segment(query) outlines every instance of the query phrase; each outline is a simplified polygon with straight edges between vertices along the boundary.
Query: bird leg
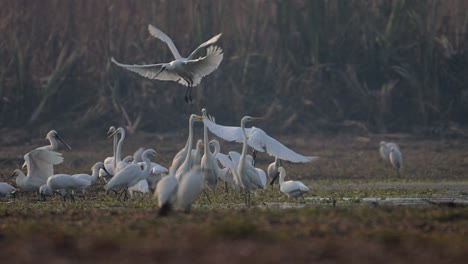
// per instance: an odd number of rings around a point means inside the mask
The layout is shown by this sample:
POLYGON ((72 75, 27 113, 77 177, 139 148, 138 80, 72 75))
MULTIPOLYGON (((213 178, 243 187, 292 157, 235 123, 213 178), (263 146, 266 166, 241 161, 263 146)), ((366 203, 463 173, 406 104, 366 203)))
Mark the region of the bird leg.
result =
POLYGON ((117 199, 118 201, 122 201, 120 200, 121 196, 125 193, 124 192, 126 193, 126 189, 124 189, 120 194, 117 199))
POLYGON ((210 205, 212 204, 212 203, 207 192, 204 190, 203 191, 208 200, 210 205))
POLYGON ((225 182, 225 192, 228 193, 229 192, 228 185, 228 184, 225 180, 224 184, 225 182))

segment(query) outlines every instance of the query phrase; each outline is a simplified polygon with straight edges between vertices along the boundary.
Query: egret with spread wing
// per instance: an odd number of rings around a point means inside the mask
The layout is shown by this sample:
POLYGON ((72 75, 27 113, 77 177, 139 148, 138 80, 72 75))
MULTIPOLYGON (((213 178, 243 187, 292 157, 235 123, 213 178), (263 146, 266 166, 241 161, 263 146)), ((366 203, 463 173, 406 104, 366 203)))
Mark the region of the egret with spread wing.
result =
POLYGON ((200 83, 202 78, 217 69, 223 58, 223 50, 217 46, 210 46, 217 42, 221 35, 221 34, 216 35, 196 48, 187 58, 183 58, 180 54, 173 42, 165 33, 153 26, 149 24, 148 29, 151 35, 166 43, 171 51, 175 59, 168 63, 163 63, 144 65, 134 65, 122 64, 118 62, 113 58, 111 60, 117 65, 128 70, 135 72, 147 78, 165 81, 174 81, 186 86, 185 99, 187 103, 192 101, 191 94, 192 87, 196 86, 200 83), (206 56, 195 59, 193 58, 199 50, 208 46, 206 56))
MULTIPOLYGON (((285 160, 296 163, 305 162, 310 162, 318 158, 316 157, 304 156, 299 154, 288 148, 278 141, 265 133, 262 129, 255 127, 245 128, 246 144, 258 151, 262 152, 266 151, 269 155, 274 156, 282 160, 285 160)), ((240 143, 244 141, 243 130, 241 127, 219 125, 208 118, 203 118, 204 123, 212 133, 228 141, 234 141, 240 143)))

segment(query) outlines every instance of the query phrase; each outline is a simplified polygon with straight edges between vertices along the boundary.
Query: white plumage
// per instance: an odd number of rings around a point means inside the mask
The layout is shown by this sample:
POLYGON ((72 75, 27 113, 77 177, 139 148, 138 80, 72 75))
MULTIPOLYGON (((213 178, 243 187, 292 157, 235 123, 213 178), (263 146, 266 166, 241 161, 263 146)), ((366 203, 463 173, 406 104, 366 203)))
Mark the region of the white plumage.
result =
MULTIPOLYGON (((318 158, 317 157, 305 156, 299 154, 288 148, 275 139, 267 135, 262 129, 254 127, 244 129, 247 137, 247 144, 251 147, 260 152, 267 152, 271 156, 277 157, 283 160, 287 160, 295 163, 302 162, 310 162, 318 158)), ((212 133, 228 141, 234 141, 239 143, 243 142, 243 133, 241 127, 219 125, 207 118, 203 118, 204 123, 212 133)))
POLYGON ((400 173, 403 167, 403 158, 401 153, 399 149, 395 147, 391 147, 390 150, 389 158, 390 162, 394 168, 397 172, 398 177, 400 177, 400 173))
POLYGON ((390 161, 390 149, 393 147, 397 149, 399 152, 399 148, 397 144, 392 142, 388 142, 382 141, 380 143, 379 152, 382 159, 386 161, 390 161))
MULTIPOLYGON (((91 174, 81 173, 83 174, 76 174, 72 175, 72 177, 80 179, 82 179, 90 181, 91 183, 92 184, 96 182, 99 176, 99 173, 100 169, 103 169, 105 173, 106 172, 107 171, 102 162, 96 162, 91 168, 91 174)), ((86 191, 87 185, 86 187, 81 189, 82 194, 84 195, 86 191)), ((106 173, 106 174, 110 174, 108 173, 106 173)))
POLYGON ((278 167, 279 175, 280 191, 284 193, 289 197, 293 197, 296 198, 301 197, 305 194, 310 191, 310 189, 300 181, 284 181, 286 174, 286 170, 282 167, 278 167))
POLYGON ((159 213, 161 216, 166 215, 169 211, 172 205, 175 202, 178 185, 178 182, 176 178, 174 169, 171 166, 169 169, 169 174, 161 179, 156 186, 156 190, 153 197, 158 199, 158 204, 160 208, 159 213))
MULTIPOLYGON (((208 130, 206 125, 204 125, 204 140, 203 138, 204 145, 204 149, 203 156, 201 159, 201 170, 205 181, 208 187, 211 191, 215 191, 218 179, 217 173, 219 169, 216 159, 213 154, 210 150, 208 138, 208 130)), ((202 111, 203 117, 206 118, 206 109, 203 108, 202 111)))
POLYGON ((267 171, 268 176, 272 181, 269 183, 272 185, 276 183, 278 183, 278 175, 279 173, 278 168, 281 167, 281 160, 276 157, 275 156, 275 161, 268 166, 267 171), (273 180, 274 179, 276 180, 273 180))
POLYGON ((52 176, 47 180, 47 184, 42 185, 40 188, 40 193, 42 197, 53 195, 53 191, 57 191, 63 196, 64 200, 67 195, 73 199, 73 192, 79 190, 86 188, 92 184, 89 180, 71 177, 73 176, 66 174, 57 174, 52 176))
POLYGON ((196 166, 190 170, 187 174, 183 176, 182 180, 179 185, 177 193, 177 197, 178 207, 186 211, 186 212, 190 211, 192 203, 196 200, 198 196, 203 190, 204 182, 203 177, 200 166, 196 166))
POLYGON ((4 182, 0 182, 0 196, 9 196, 16 192, 16 188, 15 188, 9 184, 4 182))
POLYGON ((188 87, 186 92, 185 99, 188 102, 191 98, 190 94, 191 88, 196 86, 200 83, 202 78, 217 69, 223 58, 222 48, 215 46, 210 46, 218 41, 221 35, 221 33, 213 37, 199 46, 186 58, 182 57, 171 39, 165 34, 164 32, 149 24, 148 29, 151 35, 166 43, 171 51, 175 59, 169 63, 163 63, 144 65, 131 65, 118 63, 114 58, 111 58, 112 62, 121 67, 139 74, 143 77, 165 81, 174 81, 179 83, 188 87), (204 47, 208 47, 206 56, 194 59, 195 54, 204 47))
POLYGON ((136 184, 128 188, 128 192, 132 200, 133 198, 134 200, 135 193, 140 193, 143 199, 144 194, 149 193, 149 188, 148 181, 144 179, 142 180, 141 180, 136 184))
POLYGON ((178 182, 180 182, 183 175, 184 175, 189 171, 190 171, 193 165, 192 155, 191 148, 192 150, 193 136, 193 125, 195 121, 202 121, 202 117, 194 114, 192 114, 189 118, 189 135, 185 154, 185 158, 183 162, 180 166, 175 172, 175 176, 178 182))

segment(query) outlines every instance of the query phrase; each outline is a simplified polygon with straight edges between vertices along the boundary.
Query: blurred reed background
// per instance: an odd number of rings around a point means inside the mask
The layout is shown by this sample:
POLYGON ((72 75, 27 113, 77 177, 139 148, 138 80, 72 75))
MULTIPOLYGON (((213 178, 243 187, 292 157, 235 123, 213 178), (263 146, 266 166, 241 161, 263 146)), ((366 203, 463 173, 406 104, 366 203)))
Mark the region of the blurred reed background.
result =
POLYGON ((202 84, 194 89, 195 104, 187 112, 198 111, 204 106, 223 124, 237 125, 242 115, 266 116, 261 126, 275 133, 325 133, 350 130, 369 132, 417 132, 444 133, 447 129, 466 126, 468 119, 468 28, 468 0, 377 0, 253 1, 164 1, 102 0, 98 1, 58 0, 1 0, 0 14, 0 128, 26 128, 31 134, 38 130, 45 134, 51 128, 71 131, 79 127, 91 133, 106 131, 109 125, 125 126, 129 131, 164 132, 185 130, 187 119, 183 97, 185 88, 176 83, 148 80, 110 64, 111 56, 129 65, 172 61, 172 55, 165 44, 149 35, 146 25, 153 24, 171 37, 183 55, 187 55, 199 44, 219 32, 223 33, 220 43, 226 55, 218 70, 203 79, 202 84))

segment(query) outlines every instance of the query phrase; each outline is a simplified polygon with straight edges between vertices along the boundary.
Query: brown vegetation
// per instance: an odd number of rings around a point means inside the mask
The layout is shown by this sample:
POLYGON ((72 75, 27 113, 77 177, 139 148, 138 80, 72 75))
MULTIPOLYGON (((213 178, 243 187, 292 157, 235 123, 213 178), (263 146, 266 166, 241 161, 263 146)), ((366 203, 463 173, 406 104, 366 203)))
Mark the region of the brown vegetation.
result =
POLYGON ((46 123, 47 131, 52 125, 56 128, 98 127, 104 131, 111 123, 126 126, 129 130, 164 131, 185 126, 184 111, 195 112, 205 107, 222 121, 235 123, 245 114, 266 114, 271 130, 284 131, 299 130, 346 129, 350 121, 372 131, 404 130, 409 131, 418 126, 434 127, 435 132, 442 132, 457 124, 466 124, 468 111, 467 2, 462 0, 368 1, 143 1, 120 0, 112 1, 4 0, 0 12, 0 123, 2 127, 23 127, 46 123), (182 98, 183 88, 174 83, 147 80, 116 67, 109 62, 112 56, 125 63, 147 63, 167 61, 172 57, 166 45, 148 34, 146 26, 150 23, 157 26, 170 35, 183 54, 188 54, 197 44, 222 31, 221 45, 225 51, 225 57, 219 69, 195 89, 196 104, 186 110, 182 98), (274 122, 286 120, 285 124, 277 126, 274 122))

